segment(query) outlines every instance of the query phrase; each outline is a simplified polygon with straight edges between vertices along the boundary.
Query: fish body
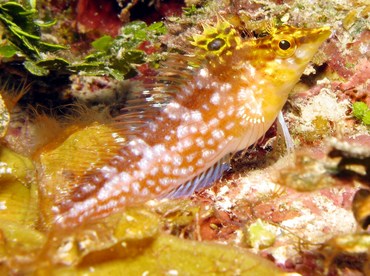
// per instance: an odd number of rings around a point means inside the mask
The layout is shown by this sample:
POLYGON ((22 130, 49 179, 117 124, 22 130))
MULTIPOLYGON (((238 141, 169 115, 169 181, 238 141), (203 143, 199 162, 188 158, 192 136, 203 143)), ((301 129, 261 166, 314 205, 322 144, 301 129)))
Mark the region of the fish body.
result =
POLYGON ((208 179, 220 174, 225 163, 231 154, 255 143, 270 127, 286 102, 289 92, 298 81, 305 68, 321 44, 330 34, 328 28, 305 29, 288 26, 274 27, 264 36, 257 38, 243 38, 234 26, 225 21, 219 21, 215 27, 205 26, 202 34, 194 35, 192 43, 195 49, 192 57, 177 56, 170 58, 158 75, 158 79, 164 80, 152 94, 156 97, 163 95, 165 99, 159 107, 154 108, 155 98, 151 104, 149 96, 132 100, 132 107, 128 107, 125 114, 119 117, 116 123, 122 127, 104 134, 109 136, 111 140, 104 148, 97 148, 96 151, 106 151, 108 157, 97 165, 85 170, 82 176, 73 185, 73 191, 52 206, 56 225, 67 228, 117 212, 125 207, 157 198, 185 195, 206 184, 208 179), (138 118, 142 118, 137 127, 133 127, 138 118))

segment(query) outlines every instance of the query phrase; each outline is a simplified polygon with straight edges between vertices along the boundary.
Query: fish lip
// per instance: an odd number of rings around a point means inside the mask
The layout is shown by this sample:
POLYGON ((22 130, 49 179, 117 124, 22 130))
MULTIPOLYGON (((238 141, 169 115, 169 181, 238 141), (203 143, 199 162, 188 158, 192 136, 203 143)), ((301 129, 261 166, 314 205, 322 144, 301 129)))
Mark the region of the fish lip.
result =
POLYGON ((320 40, 322 40, 322 42, 329 38, 332 33, 329 26, 324 26, 319 29, 320 34, 319 35, 320 40))

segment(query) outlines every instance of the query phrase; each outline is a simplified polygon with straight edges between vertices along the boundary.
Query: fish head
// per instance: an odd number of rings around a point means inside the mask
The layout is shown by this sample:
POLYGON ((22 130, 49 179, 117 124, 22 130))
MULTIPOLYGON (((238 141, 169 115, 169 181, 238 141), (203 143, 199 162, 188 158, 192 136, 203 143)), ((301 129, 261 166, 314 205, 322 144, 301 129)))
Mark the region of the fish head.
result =
POLYGON ((235 62, 241 62, 243 66, 237 65, 241 68, 248 68, 249 76, 247 81, 254 87, 253 96, 259 104, 258 110, 267 126, 273 122, 285 103, 291 90, 299 80, 305 69, 323 42, 329 37, 331 33, 328 27, 314 28, 299 28, 286 25, 276 27, 272 27, 264 34, 260 37, 245 40, 241 45, 239 50, 235 52, 235 62))
POLYGON ((245 57, 265 81, 273 85, 275 92, 283 96, 287 96, 291 89, 299 80, 305 69, 323 42, 329 37, 331 33, 328 27, 314 28, 299 28, 286 25, 278 27, 271 27, 268 31, 267 35, 253 40, 246 41, 244 48, 247 53, 245 57))

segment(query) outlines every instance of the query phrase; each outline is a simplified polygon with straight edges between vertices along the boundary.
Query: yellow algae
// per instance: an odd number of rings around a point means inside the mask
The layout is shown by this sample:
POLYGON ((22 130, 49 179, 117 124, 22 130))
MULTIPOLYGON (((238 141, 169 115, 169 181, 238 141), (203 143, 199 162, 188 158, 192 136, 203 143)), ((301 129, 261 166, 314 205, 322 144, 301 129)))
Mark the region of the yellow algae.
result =
POLYGON ((47 237, 42 233, 38 231, 19 223, 14 223, 4 220, 0 220, 1 227, 3 238, 5 241, 5 247, 8 253, 11 257, 15 257, 16 255, 20 255, 20 253, 28 253, 35 252, 32 250, 37 250, 41 248, 44 243, 47 237))
POLYGON ((19 263, 31 257, 33 250, 39 249, 42 245, 45 239, 44 235, 34 229, 37 219, 37 188, 33 176, 34 168, 30 160, 6 148, 0 148, 0 208, 0 272, 6 271, 6 267, 11 267, 14 261, 19 263), (8 265, 2 266, 3 262, 8 265))
POLYGON ((133 257, 125 258, 121 258, 100 263, 91 264, 73 269, 69 268, 61 269, 54 269, 53 275, 104 275, 108 274, 112 276, 117 275, 198 275, 201 273, 208 275, 290 275, 283 272, 272 263, 243 249, 214 243, 190 241, 163 234, 149 244, 131 244, 133 250, 140 253, 133 257))
POLYGON ((145 246, 145 244, 150 244, 153 239, 157 236, 160 228, 160 223, 159 216, 145 206, 137 207, 128 208, 120 214, 115 214, 103 219, 98 220, 86 225, 81 225, 73 231, 65 231, 62 229, 53 229, 51 233, 52 237, 45 246, 45 255, 42 259, 50 259, 52 264, 60 264, 68 266, 72 266, 90 263, 99 263, 103 261, 115 259, 118 257, 131 257, 139 252, 134 248, 137 246, 145 246))
POLYGON ((130 208, 125 211, 122 217, 118 223, 117 227, 114 232, 114 235, 120 240, 146 239, 154 236, 158 233, 160 220, 158 216, 142 207, 138 208, 130 208))
POLYGON ((28 270, 30 265, 37 255, 40 249, 46 240, 46 236, 42 233, 19 223, 16 223, 0 220, 1 229, 0 230, 0 275, 11 275, 10 271, 15 272, 19 270, 22 266, 26 267, 21 270, 28 270))
POLYGON ((34 173, 34 168, 32 162, 27 158, 8 149, 4 147, 0 147, 0 180, 1 182, 10 180, 11 181, 16 179, 21 182, 27 186, 29 185, 25 183, 30 183, 34 173))
MULTIPOLYGON (((37 193, 33 177, 34 169, 30 160, 6 148, 0 148, 0 220, 19 223, 25 226, 34 224, 36 219, 37 193)), ((4 224, 0 224, 0 229, 4 224)))
POLYGON ((0 138, 4 137, 7 131, 8 126, 10 121, 10 115, 3 99, 0 93, 0 138))
POLYGON ((347 30, 354 24, 357 19, 357 10, 351 10, 347 15, 342 21, 343 26, 345 30, 347 30))
POLYGON ((249 244, 254 248, 259 249, 265 248, 273 245, 275 241, 277 233, 277 228, 274 226, 268 223, 261 220, 262 219, 257 219, 255 222, 250 225, 249 226, 247 230, 248 240, 249 244))
POLYGON ((176 230, 191 224, 196 218, 198 214, 199 215, 201 207, 190 200, 183 199, 179 200, 171 200, 162 202, 156 206, 156 212, 160 214, 162 218, 162 221, 171 232, 177 232, 176 230))
POLYGON ((307 131, 304 136, 307 141, 309 142, 313 142, 326 136, 330 133, 330 126, 329 121, 325 118, 319 115, 312 120, 313 131, 307 131))

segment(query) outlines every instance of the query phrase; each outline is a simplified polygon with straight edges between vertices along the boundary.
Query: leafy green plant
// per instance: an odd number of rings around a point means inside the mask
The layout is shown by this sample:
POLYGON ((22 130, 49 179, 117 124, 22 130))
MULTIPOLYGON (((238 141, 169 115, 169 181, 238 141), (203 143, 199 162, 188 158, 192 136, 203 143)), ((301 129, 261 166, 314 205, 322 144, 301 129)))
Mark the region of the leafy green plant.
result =
POLYGON ((165 33, 166 29, 163 23, 155 23, 148 26, 143 22, 138 21, 129 23, 121 29, 121 33, 117 37, 103 36, 92 43, 94 51, 81 61, 69 61, 58 56, 58 51, 68 49, 68 47, 58 44, 48 43, 42 40, 42 28, 46 28, 51 26, 56 23, 55 21, 45 22, 37 18, 37 12, 35 2, 34 0, 24 5, 14 1, 5 2, 0 4, 0 23, 2 23, 4 31, 2 35, 3 39, 0 43, 0 57, 10 59, 15 57, 24 59, 23 65, 32 74, 38 76, 46 76, 52 71, 62 74, 98 75, 107 75, 119 79, 123 79, 131 77, 136 74, 135 65, 144 63, 146 60, 146 55, 144 51, 137 49, 143 41, 153 41, 160 35, 165 33))
POLYGON ((354 117, 361 121, 364 125, 369 126, 370 126, 370 110, 366 103, 362 102, 355 102, 352 107, 352 113, 354 117))
POLYGON ((37 11, 33 8, 27 8, 16 2, 9 2, 0 4, 0 20, 4 27, 5 27, 6 33, 5 32, 7 43, 1 46, 2 53, 5 53, 9 58, 16 53, 20 53, 32 60, 36 60, 41 58, 41 52, 51 52, 67 48, 61 45, 48 43, 41 40, 41 27, 47 27, 55 24, 55 21, 49 22, 45 22, 36 19, 36 15, 37 11))
POLYGON ((196 6, 194 5, 190 5, 192 6, 182 8, 183 12, 185 16, 191 16, 197 14, 198 10, 196 6))
POLYGON ((16 2, 10 1, 5 3, 0 4, 0 21, 4 28, 4 33, 1 35, 5 38, 0 45, 0 56, 7 58, 11 58, 17 55, 17 56, 25 59, 24 64, 25 68, 34 75, 43 76, 48 74, 50 70, 55 69, 51 65, 58 63, 58 67, 61 68, 62 63, 64 68, 68 63, 67 61, 53 57, 50 57, 50 53, 67 48, 66 46, 46 42, 41 40, 41 28, 45 27, 49 27, 56 23, 55 21, 45 22, 37 18, 37 11, 34 7, 35 3, 31 1, 27 6, 16 2), (46 63, 48 66, 37 63, 52 60, 54 61, 50 63, 46 63))
POLYGON ((135 64, 143 64, 146 60, 146 55, 144 51, 137 49, 143 41, 153 41, 158 36, 166 33, 166 29, 163 23, 154 23, 148 26, 143 22, 137 20, 126 25, 121 29, 121 33, 115 38, 106 35, 99 38, 92 43, 92 47, 96 50, 85 58, 84 62, 72 65, 69 68, 76 71, 91 75, 109 75, 117 79, 127 78, 135 75, 135 64))

